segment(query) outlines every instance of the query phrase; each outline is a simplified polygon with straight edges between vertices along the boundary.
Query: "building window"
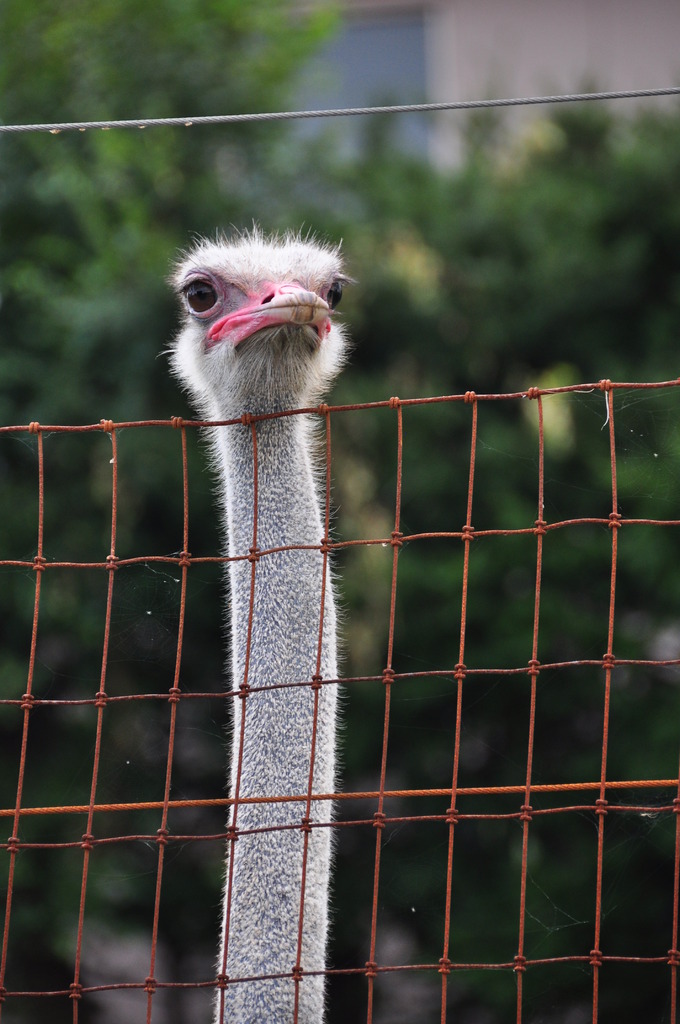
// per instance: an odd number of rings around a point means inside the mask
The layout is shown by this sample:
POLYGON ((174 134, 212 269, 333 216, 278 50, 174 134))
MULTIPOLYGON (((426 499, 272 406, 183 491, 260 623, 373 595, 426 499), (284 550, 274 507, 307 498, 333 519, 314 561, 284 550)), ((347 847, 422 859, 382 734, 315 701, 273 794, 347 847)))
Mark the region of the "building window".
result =
MULTIPOLYGON (((343 25, 315 57, 302 75, 298 95, 300 108, 321 109, 426 102, 425 29, 423 12, 403 12, 353 16, 347 11, 343 25)), ((423 116, 391 115, 390 136, 399 149, 426 152, 428 147, 428 121, 423 116)), ((346 118, 333 123, 334 139, 345 156, 358 151, 369 127, 369 121, 364 118, 346 118)), ((311 120, 301 124, 305 134, 317 134, 327 128, 327 122, 311 120)))

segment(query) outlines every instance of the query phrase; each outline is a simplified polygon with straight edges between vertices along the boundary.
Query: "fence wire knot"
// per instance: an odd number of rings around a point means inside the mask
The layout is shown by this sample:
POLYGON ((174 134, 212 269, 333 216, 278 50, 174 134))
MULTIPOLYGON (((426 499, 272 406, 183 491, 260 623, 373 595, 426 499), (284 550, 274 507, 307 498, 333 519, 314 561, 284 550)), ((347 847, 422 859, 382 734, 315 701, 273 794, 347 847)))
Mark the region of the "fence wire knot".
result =
POLYGON ((37 434, 40 430, 40 424, 36 421, 32 421, 28 427, 29 433, 37 434))
POLYGON ((464 395, 464 399, 465 403, 473 403, 477 401, 477 396, 475 391, 466 391, 464 395))
POLYGON ((439 965, 438 970, 439 973, 448 975, 450 972, 452 967, 452 963, 447 957, 443 957, 438 960, 439 965))
POLYGON ((529 804, 523 804, 521 808, 520 819, 522 821, 529 822, 532 820, 533 810, 532 806, 529 804))
POLYGON ((81 840, 81 848, 88 851, 92 850, 94 843, 95 838, 93 834, 87 832, 82 835, 81 840))
POLYGON ((184 427, 184 418, 177 416, 172 416, 170 421, 173 428, 178 429, 184 427))
POLYGON ((597 949, 590 950, 589 960, 590 966, 601 967, 603 962, 603 955, 601 951, 597 949))
POLYGON ((465 663, 459 662, 455 667, 454 678, 459 682, 464 681, 466 674, 467 669, 465 663))
POLYGON ((254 547, 249 548, 247 559, 251 564, 259 562, 261 552, 259 548, 252 546, 254 547))
POLYGON ((102 690, 97 692, 95 703, 95 707, 101 708, 106 706, 108 702, 108 696, 106 692, 102 690))
POLYGON ((320 416, 324 416, 324 417, 328 414, 329 410, 329 406, 325 403, 321 403, 317 408, 317 412, 320 416))
POLYGON ((676 797, 673 801, 672 808, 674 814, 680 814, 680 797, 676 797))
POLYGON ((537 536, 544 536, 547 531, 547 522, 541 519, 537 519, 534 524, 534 529, 537 536))
POLYGON ((33 560, 33 567, 34 571, 42 572, 46 567, 47 562, 45 557, 41 555, 36 555, 33 560))
POLYGON ((72 982, 69 987, 69 998, 75 1000, 80 1000, 82 997, 82 985, 78 983, 72 982))
POLYGON ((622 518, 621 513, 615 512, 610 513, 608 518, 609 520, 608 524, 610 529, 614 529, 619 528, 622 524, 622 518))
POLYGON ((388 667, 382 670, 382 680, 383 684, 387 685, 393 683, 395 675, 393 668, 388 667))
POLYGON ((403 544, 403 533, 397 530, 393 530, 391 534, 391 545, 394 547, 401 547, 403 544))
POLYGON ((178 564, 179 568, 186 568, 190 567, 191 563, 191 556, 190 552, 184 550, 179 553, 178 564))
POLYGON ((461 533, 461 537, 464 542, 466 542, 474 540, 474 527, 469 524, 465 524, 462 528, 461 533))
POLYGON ((311 680, 311 689, 314 691, 319 691, 322 686, 322 676, 316 673, 311 680))
POLYGON ((168 695, 168 701, 171 703, 178 703, 181 698, 181 688, 174 686, 169 689, 168 695))
POLYGON ((609 379, 603 379, 598 382, 598 388, 603 391, 608 392, 612 390, 612 381, 609 379))
POLYGON ((680 966, 680 952, 676 949, 670 949, 668 952, 668 960, 667 962, 669 966, 676 967, 680 966))
POLYGON ((35 702, 35 698, 33 694, 29 692, 25 692, 22 696, 20 707, 24 710, 31 710, 35 702))
POLYGON ((384 829, 385 825, 385 814, 380 811, 376 811, 373 816, 373 826, 379 829, 384 829))
POLYGON ((229 984, 229 975, 225 973, 217 974, 216 981, 216 987, 221 990, 226 990, 229 984))
POLYGON ((390 409, 398 409, 401 405, 401 399, 396 396, 391 396, 388 404, 390 409))
POLYGON ((375 978, 377 975, 377 962, 373 961, 367 961, 365 965, 366 975, 367 978, 375 978))
POLYGON ((596 814, 601 815, 607 815, 608 800, 600 798, 595 801, 596 814))
POLYGON ((248 413, 249 412, 244 412, 240 418, 240 420, 243 426, 250 426, 253 421, 252 414, 248 413))
POLYGON ((446 816, 446 823, 450 825, 454 825, 458 823, 459 819, 459 812, 455 806, 451 806, 447 809, 446 816))
POLYGON ((167 845, 169 834, 169 830, 166 828, 161 828, 157 830, 157 842, 159 846, 163 846, 167 845))
POLYGON ((144 987, 146 992, 152 995, 156 992, 157 984, 156 979, 150 976, 145 979, 145 985, 144 987))
POLYGON ((608 652, 603 655, 602 660, 602 667, 606 670, 612 669, 616 667, 616 660, 612 652, 608 652))
POLYGON ((0 986, 0 1005, 2 1005, 5 1001, 7 989, 4 986, 0 986))
POLYGON ((306 816, 301 819, 301 823, 300 830, 305 833, 310 834, 312 830, 311 823, 311 819, 306 816))
POLYGON ((104 432, 113 433, 114 427, 114 422, 109 419, 100 419, 100 427, 104 432))
POLYGON ((526 971, 526 957, 518 954, 514 957, 513 964, 513 970, 517 973, 521 973, 526 971))
POLYGON ((541 663, 536 659, 531 659, 528 663, 528 674, 534 679, 540 672, 541 663))
POLYGON ((526 393, 526 397, 531 400, 538 399, 541 395, 541 391, 537 386, 533 386, 528 389, 526 393))
POLYGON ((106 566, 107 570, 114 570, 118 569, 118 564, 117 564, 119 560, 117 555, 113 554, 109 554, 106 558, 106 566))

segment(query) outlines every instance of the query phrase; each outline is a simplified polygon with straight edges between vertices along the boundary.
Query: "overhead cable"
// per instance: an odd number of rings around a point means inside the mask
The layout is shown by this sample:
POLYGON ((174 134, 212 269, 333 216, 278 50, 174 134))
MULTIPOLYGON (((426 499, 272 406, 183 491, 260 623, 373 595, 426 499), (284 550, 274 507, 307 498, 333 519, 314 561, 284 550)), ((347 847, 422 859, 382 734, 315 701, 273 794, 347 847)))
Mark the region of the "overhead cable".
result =
POLYGON ((567 94, 558 95, 412 104, 324 109, 319 110, 275 111, 266 112, 183 117, 142 118, 137 119, 0 125, 0 133, 11 134, 39 132, 56 134, 71 131, 126 129, 142 129, 160 127, 196 127, 200 126, 357 116, 438 112, 571 103, 666 97, 680 95, 680 87, 567 94))

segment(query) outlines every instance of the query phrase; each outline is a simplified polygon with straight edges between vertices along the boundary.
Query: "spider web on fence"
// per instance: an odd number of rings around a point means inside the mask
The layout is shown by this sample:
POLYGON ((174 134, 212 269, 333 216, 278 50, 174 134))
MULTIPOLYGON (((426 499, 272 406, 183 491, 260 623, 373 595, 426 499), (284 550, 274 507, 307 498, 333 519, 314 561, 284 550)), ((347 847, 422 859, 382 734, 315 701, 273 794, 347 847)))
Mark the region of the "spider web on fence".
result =
MULTIPOLYGON (((373 547, 391 553, 387 621, 376 626, 387 636, 382 670, 335 680, 304 680, 295 686, 334 686, 373 694, 376 773, 371 786, 349 788, 348 783, 369 777, 372 767, 340 780, 340 793, 306 793, 280 799, 306 802, 307 813, 299 825, 304 843, 312 825, 309 820, 312 800, 335 800, 337 839, 360 833, 371 857, 362 856, 361 907, 337 906, 336 923, 350 913, 366 923, 356 944, 364 951, 354 962, 328 967, 332 1019, 334 985, 356 982, 361 1016, 367 1023, 415 1018, 380 1011, 381 994, 400 979, 420 978, 421 1019, 452 1021, 457 985, 493 971, 511 981, 517 1023, 529 1021, 527 989, 556 969, 576 969, 589 995, 588 1020, 600 1021, 603 978, 617 966, 628 973, 616 975, 620 991, 635 986, 640 971, 657 971, 668 1021, 677 1022, 678 929, 680 892, 680 776, 675 776, 679 718, 670 719, 668 747, 651 763, 669 765, 664 777, 611 778, 608 758, 617 673, 680 667, 680 657, 619 658, 614 651, 620 536, 640 529, 677 530, 680 518, 624 518, 618 498, 616 413, 630 396, 680 388, 678 380, 656 383, 598 383, 493 395, 466 394, 298 410, 280 415, 312 414, 325 428, 325 534, 318 547, 326 554, 373 547), (561 599, 544 581, 544 550, 551 536, 593 527, 608 537, 608 570, 604 581, 603 652, 558 662, 541 660, 541 616, 546 602, 561 599), (464 524, 449 529, 421 531, 403 522, 405 412, 439 404, 465 409, 469 446, 464 524), (332 428, 341 418, 372 410, 393 419, 396 434, 391 529, 380 536, 335 538, 330 532, 332 428), (599 394, 609 447, 610 512, 553 520, 546 515, 544 411, 557 395, 586 395, 599 394), (666 873, 665 933, 641 938, 639 948, 621 951, 611 930, 603 937, 607 893, 606 842, 616 820, 663 822, 672 838, 659 854, 666 873), (469 601, 474 593, 476 546, 482 541, 531 544, 531 562, 519 567, 531 576, 532 626, 525 660, 495 667, 469 652, 469 601), (478 493, 479 421, 488 402, 530 406, 537 440, 528 465, 535 474, 535 519, 517 528, 476 527, 475 503, 478 493), (432 542, 457 548, 462 571, 448 581, 453 657, 446 665, 405 671, 394 654, 399 628, 400 559, 432 542), (569 851, 570 836, 585 823, 592 831, 591 862, 572 867, 589 888, 590 917, 579 922, 580 949, 541 957, 527 940, 539 887, 531 861, 537 832, 548 819, 557 830, 556 858, 569 851), (468 688, 488 679, 528 695, 521 772, 516 782, 474 784, 474 773, 463 767, 468 688), (542 723, 537 713, 540 676, 558 680, 540 694, 542 706, 584 669, 594 673, 599 769, 586 778, 566 758, 562 781, 536 781, 535 758, 542 723), (390 843, 399 844, 400 830, 407 830, 418 857, 427 857, 434 834, 443 865, 436 928, 430 928, 429 944, 439 955, 423 960, 407 959, 383 919, 385 895, 393 883, 390 843), (486 947, 484 937, 469 940, 456 928, 458 903, 481 893, 488 881, 469 874, 471 861, 458 847, 471 827, 482 846, 514 825, 520 839, 506 845, 513 880, 505 895, 515 939, 510 956, 470 956, 486 947), (394 744, 395 700, 406 688, 441 682, 441 713, 452 714, 446 776, 423 771, 399 787, 392 786, 389 763, 394 744)), ((183 656, 192 625, 192 578, 230 560, 221 554, 191 554, 188 435, 206 424, 177 419, 70 426, 31 425, 0 427, 0 436, 32 437, 37 449, 37 551, 33 558, 3 558, 0 569, 34 576, 32 623, 24 684, 9 675, 2 682, 0 713, 13 730, 17 746, 16 776, 10 782, 15 799, 0 810, 10 835, 2 845, 5 895, 0 966, 0 1018, 10 1021, 44 1002, 75 1021, 94 1019, 106 1000, 134 993, 141 1020, 170 1019, 161 1001, 169 995, 203 995, 206 1009, 216 988, 249 982, 206 969, 178 977, 162 954, 162 935, 169 919, 195 910, 182 902, 182 883, 171 865, 188 847, 210 847, 217 861, 238 837, 238 826, 226 828, 227 808, 234 802, 219 789, 179 799, 172 795, 177 770, 178 722, 186 709, 206 708, 206 721, 225 704, 224 690, 195 690, 183 656), (51 452, 67 434, 110 437, 110 541, 105 555, 89 560, 56 560, 46 555, 46 490, 51 452), (119 439, 124 430, 145 439, 152 430, 175 434, 181 466, 181 548, 172 555, 122 553, 117 534, 126 496, 119 439), (73 678, 65 696, 56 696, 39 678, 39 638, 46 627, 43 593, 46 580, 84 573, 106 582, 97 680, 73 678), (100 898, 96 858, 142 848, 152 894, 138 931, 144 936, 136 970, 98 980, 88 961, 88 942, 97 942, 89 907, 100 898), (79 865, 73 902, 69 976, 44 986, 38 971, 30 987, 15 986, 34 939, 51 924, 40 914, 18 916, 30 898, 32 874, 61 871, 65 856, 79 865), (139 645, 138 687, 118 694, 111 682, 117 597, 125 578, 142 569, 158 574, 158 587, 173 587, 165 613, 173 629, 133 629, 130 643, 139 645), (49 787, 49 765, 40 764, 41 745, 31 745, 38 715, 51 711, 57 744, 63 723, 86 716, 91 730, 80 754, 87 764, 85 798, 75 803, 49 787), (138 800, 102 800, 102 787, 112 763, 106 743, 109 718, 124 709, 132 731, 152 707, 158 718, 145 772, 131 782, 138 800), (163 689, 144 673, 144 652, 161 641, 167 650, 172 635, 171 670, 163 689), (50 821, 64 824, 57 841, 47 839, 50 821), (49 823, 46 832, 31 828, 34 821, 49 823), (223 828, 205 828, 221 814, 223 828), (133 829, 133 821, 158 826, 133 829)), ((642 925, 654 934, 659 911, 640 896, 642 925)), ((299 944, 291 975, 297 987, 305 982, 299 944)), ((557 930, 569 910, 547 897, 557 930)), ((254 550, 238 556, 251 561, 253 575, 265 552, 254 550)), ((213 874, 213 909, 217 906, 222 876, 213 874)), ((339 744, 350 743, 351 711, 339 744)), ((350 857, 336 869, 359 873, 350 857)), ((644 704, 638 709, 644 747, 644 704)), ((255 442, 258 417, 248 417, 255 442)), ((229 691, 226 698, 247 699, 247 694, 229 691)), ((494 628, 493 609, 487 609, 489 630, 494 628)), ((217 947, 216 928, 206 939, 217 947)))

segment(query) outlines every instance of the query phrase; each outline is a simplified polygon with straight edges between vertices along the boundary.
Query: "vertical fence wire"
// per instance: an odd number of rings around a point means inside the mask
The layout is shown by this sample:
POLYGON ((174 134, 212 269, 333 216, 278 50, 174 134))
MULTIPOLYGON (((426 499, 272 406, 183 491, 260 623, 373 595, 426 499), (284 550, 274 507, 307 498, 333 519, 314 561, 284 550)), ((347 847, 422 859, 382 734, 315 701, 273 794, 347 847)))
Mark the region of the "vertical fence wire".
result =
POLYGON ((529 831, 532 818, 531 793, 536 717, 537 681, 540 664, 538 657, 539 623, 541 595, 543 544, 546 531, 544 516, 544 425, 542 396, 538 394, 535 398, 537 407, 538 427, 538 502, 536 527, 536 562, 531 656, 528 668, 530 680, 530 701, 527 748, 525 795, 520 817, 522 824, 522 847, 520 895, 518 949, 515 958, 515 967, 517 990, 517 1001, 516 1022, 521 1024, 523 1017, 523 986, 526 969, 525 940, 529 831))
MULTIPOLYGON (((303 847, 300 892, 296 958, 293 970, 294 982, 294 1006, 293 1023, 297 1024, 299 1011, 300 987, 302 976, 302 956, 309 843, 311 828, 312 799, 314 792, 314 776, 316 760, 320 694, 324 681, 321 673, 323 653, 324 628, 329 570, 331 496, 331 422, 329 408, 324 405, 318 410, 324 419, 325 441, 324 489, 323 514, 323 535, 320 542, 322 556, 318 638, 315 670, 311 685, 313 696, 313 714, 309 758, 309 770, 305 809, 302 824, 303 847)), ((335 685, 335 681, 331 681, 330 685, 335 685)))
POLYGON ((466 511, 466 520, 462 529, 463 549, 463 564, 458 659, 455 670, 456 688, 456 713, 453 739, 454 743, 450 806, 447 810, 448 838, 443 950, 439 965, 441 977, 441 1024, 446 1024, 448 980, 452 965, 449 957, 451 917, 453 912, 453 862, 455 830, 458 819, 456 800, 460 762, 460 752, 462 725, 463 686, 465 678, 465 649, 470 553, 470 548, 474 533, 472 522, 472 513, 477 443, 478 404, 474 392, 467 392, 464 400, 471 405, 471 433, 466 511))
POLYGON ((259 502, 259 476, 257 420, 249 414, 243 414, 242 423, 244 428, 248 427, 251 433, 253 460, 253 522, 252 543, 247 557, 251 567, 250 576, 250 593, 244 661, 241 681, 233 680, 233 686, 240 702, 239 715, 235 716, 235 721, 238 725, 238 750, 234 776, 234 787, 231 796, 231 817, 228 834, 229 846, 222 941, 223 945, 220 971, 218 978, 220 1020, 224 1014, 226 987, 229 982, 227 966, 234 886, 235 845, 238 840, 237 817, 240 803, 248 696, 250 691, 249 675, 252 644, 256 575, 257 564, 259 559, 258 532, 259 502))
POLYGON ((618 541, 618 536, 621 519, 618 509, 616 461, 616 444, 614 418, 614 394, 609 381, 604 381, 604 388, 606 396, 610 454, 612 511, 609 517, 609 524, 611 532, 611 564, 607 629, 607 645, 603 660, 604 672, 603 713, 601 756, 601 769, 599 795, 596 801, 597 834, 596 899, 594 915, 595 924, 593 948, 590 955, 593 977, 593 991, 592 1018, 593 1024, 598 1024, 602 960, 601 939, 605 828, 608 804, 607 795, 607 762, 611 705, 611 690, 614 655, 613 649, 618 541))
MULTIPOLYGON (((32 423, 28 429, 37 435, 38 467, 38 505, 37 552, 32 565, 35 572, 35 588, 28 672, 25 692, 21 700, 21 708, 23 712, 15 807, 14 805, 12 832, 7 842, 9 857, 9 866, 4 918, 2 955, 0 959, 0 993, 4 994, 10 931, 10 926, 17 856, 19 848, 20 823, 28 742, 30 713, 34 703, 33 685, 35 670, 42 578, 46 561, 44 555, 44 452, 43 435, 37 423, 32 423)), ((0 1002, 0 1017, 3 1009, 4 998, 0 1002)))
POLYGON ((400 526, 403 461, 403 412, 401 400, 394 396, 389 403, 390 408, 395 410, 397 419, 397 453, 394 523, 390 541, 392 548, 392 569, 391 574, 389 624, 385 667, 382 674, 384 689, 384 708, 383 729, 377 809, 373 816, 373 824, 375 828, 375 849, 369 958, 366 964, 367 992, 367 1024, 372 1024, 375 983, 378 965, 376 959, 377 926, 381 852, 383 832, 385 825, 385 795, 392 686, 394 678, 393 659, 397 585, 397 571, 399 552, 402 542, 400 526))
POLYGON ((74 1024, 78 1024, 80 1003, 82 996, 82 986, 80 982, 81 962, 87 888, 91 856, 93 849, 95 808, 101 757, 103 724, 107 698, 106 686, 110 645, 115 571, 118 559, 116 548, 118 494, 117 432, 110 422, 102 421, 102 429, 110 434, 112 450, 111 465, 112 469, 110 550, 107 559, 107 593, 99 688, 96 697, 95 706, 97 710, 91 781, 86 830, 82 837, 83 861, 77 931, 74 976, 71 985, 71 994, 74 1024))
POLYGON ((190 564, 189 541, 189 512, 186 426, 180 423, 182 462, 182 507, 183 511, 182 546, 179 562, 181 573, 180 605, 179 609, 174 674, 168 696, 170 718, 161 824, 156 836, 158 852, 151 943, 149 973, 145 981, 147 1000, 146 1022, 151 1024, 153 1000, 157 985, 155 977, 163 872, 169 833, 168 825, 170 794, 178 712, 181 697, 180 678, 186 608, 187 577, 190 564))

